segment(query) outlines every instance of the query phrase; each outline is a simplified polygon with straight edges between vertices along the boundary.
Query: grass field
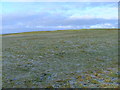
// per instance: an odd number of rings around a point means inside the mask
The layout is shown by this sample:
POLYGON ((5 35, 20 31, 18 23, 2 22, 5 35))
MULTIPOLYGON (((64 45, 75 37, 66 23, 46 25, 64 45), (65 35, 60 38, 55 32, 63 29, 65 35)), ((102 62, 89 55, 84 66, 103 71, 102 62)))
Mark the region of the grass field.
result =
POLYGON ((17 34, 3 35, 2 40, 3 40, 2 45, 2 53, 3 51, 2 58, 2 70, 3 88, 21 88, 19 87, 26 88, 101 88, 117 88, 118 86, 118 30, 75 30, 67 31, 61 31, 41 32, 21 33, 17 34))

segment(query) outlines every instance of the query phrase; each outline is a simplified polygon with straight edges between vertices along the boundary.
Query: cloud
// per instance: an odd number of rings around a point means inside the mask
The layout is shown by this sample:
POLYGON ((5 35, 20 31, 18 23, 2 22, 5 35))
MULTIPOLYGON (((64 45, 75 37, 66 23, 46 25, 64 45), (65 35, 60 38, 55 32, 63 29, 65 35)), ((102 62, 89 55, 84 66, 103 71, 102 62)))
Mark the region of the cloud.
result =
POLYGON ((28 0, 30 1, 26 0, 0 0, 3 2, 118 2, 120 0, 28 0))
POLYGON ((92 25, 88 28, 115 28, 115 26, 109 23, 103 23, 105 24, 100 24, 92 25))
POLYGON ((89 3, 69 3, 63 2, 65 3, 53 3, 49 2, 47 3, 8 3, 4 3, 4 10, 2 19, 3 19, 2 23, 3 27, 3 33, 22 32, 26 31, 30 31, 41 30, 39 31, 46 30, 50 30, 67 29, 78 29, 90 27, 90 28, 109 27, 117 27, 116 23, 118 18, 118 8, 116 3, 89 3), (22 6, 24 7, 21 7, 22 6))
POLYGON ((69 18, 72 19, 96 19, 94 18, 98 19, 96 18, 109 19, 118 19, 118 7, 110 7, 106 6, 102 7, 104 6, 98 7, 98 6, 94 8, 91 7, 87 8, 84 10, 78 11, 81 13, 76 13, 71 15, 69 18))
POLYGON ((82 18, 87 19, 91 19, 96 18, 94 16, 84 15, 73 15, 68 18, 73 19, 84 19, 82 18))

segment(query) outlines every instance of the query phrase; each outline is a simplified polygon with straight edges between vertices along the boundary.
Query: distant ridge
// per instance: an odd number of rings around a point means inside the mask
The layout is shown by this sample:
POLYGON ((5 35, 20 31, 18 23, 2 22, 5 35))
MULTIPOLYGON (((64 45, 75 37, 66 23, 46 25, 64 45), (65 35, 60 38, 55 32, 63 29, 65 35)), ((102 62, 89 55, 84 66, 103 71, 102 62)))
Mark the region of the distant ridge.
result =
POLYGON ((51 32, 64 31, 72 31, 85 30, 120 30, 120 29, 116 28, 95 28, 91 29, 73 29, 61 30, 48 31, 36 31, 26 32, 14 33, 2 34, 2 36, 10 35, 23 34, 31 34, 38 33, 51 32))

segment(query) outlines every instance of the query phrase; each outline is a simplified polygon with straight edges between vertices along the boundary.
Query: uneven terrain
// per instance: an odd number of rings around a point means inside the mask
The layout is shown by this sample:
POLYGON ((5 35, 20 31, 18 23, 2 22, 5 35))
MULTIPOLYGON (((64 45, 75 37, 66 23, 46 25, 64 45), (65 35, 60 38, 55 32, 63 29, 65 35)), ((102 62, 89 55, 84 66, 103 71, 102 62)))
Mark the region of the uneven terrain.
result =
POLYGON ((70 30, 66 31, 64 30, 62 31, 37 32, 25 33, 13 34, 7 35, 3 35, 2 40, 2 70, 3 88, 58 88, 111 88, 117 88, 118 86, 118 31, 116 30, 70 30))

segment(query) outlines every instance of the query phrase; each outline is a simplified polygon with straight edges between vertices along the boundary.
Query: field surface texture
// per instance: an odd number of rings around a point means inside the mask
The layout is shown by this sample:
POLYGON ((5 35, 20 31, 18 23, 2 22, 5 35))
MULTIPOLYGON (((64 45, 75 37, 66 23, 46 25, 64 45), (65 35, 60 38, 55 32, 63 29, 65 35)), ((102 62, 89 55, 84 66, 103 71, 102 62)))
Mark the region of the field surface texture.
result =
POLYGON ((27 33, 15 34, 7 35, 3 35, 2 40, 2 74, 2 80, 3 78, 2 87, 5 88, 117 88, 118 86, 118 31, 116 30, 71 30, 66 31, 36 32, 27 33))

